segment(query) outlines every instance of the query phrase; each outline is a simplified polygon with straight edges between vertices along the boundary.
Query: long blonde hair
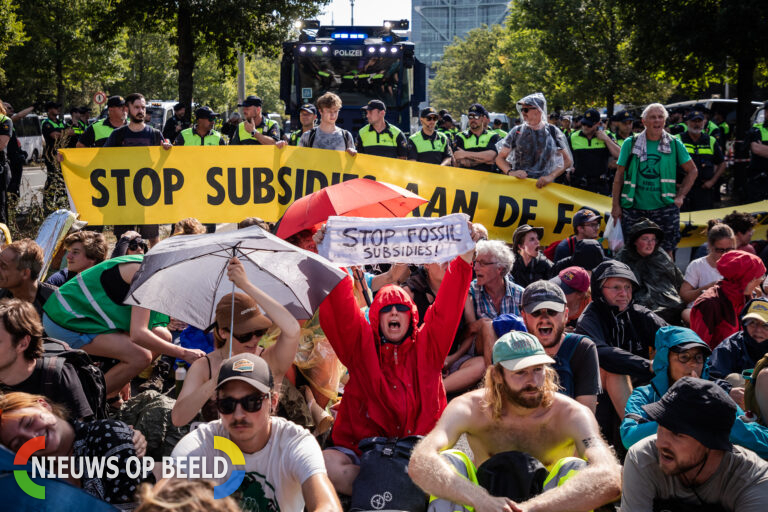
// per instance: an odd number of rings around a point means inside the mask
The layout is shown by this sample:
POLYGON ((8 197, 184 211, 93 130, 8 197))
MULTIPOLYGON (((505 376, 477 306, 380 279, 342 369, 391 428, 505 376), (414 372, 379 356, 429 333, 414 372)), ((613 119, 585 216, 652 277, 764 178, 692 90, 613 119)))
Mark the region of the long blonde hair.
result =
POLYGON ((222 499, 213 499, 214 485, 210 481, 181 479, 175 479, 164 480, 153 487, 147 484, 142 485, 139 498, 140 504, 135 512, 161 512, 165 511, 184 512, 239 512, 239 508, 231 497, 226 497, 222 499))
MULTIPOLYGON (((494 421, 500 420, 504 412, 504 408, 507 401, 506 396, 509 392, 508 385, 504 379, 503 368, 499 362, 486 370, 484 381, 484 386, 485 392, 483 400, 483 408, 490 413, 494 421)), ((544 396, 540 407, 548 408, 553 403, 555 394, 560 389, 558 373, 550 366, 545 364, 544 369, 545 374, 544 391, 544 396)))

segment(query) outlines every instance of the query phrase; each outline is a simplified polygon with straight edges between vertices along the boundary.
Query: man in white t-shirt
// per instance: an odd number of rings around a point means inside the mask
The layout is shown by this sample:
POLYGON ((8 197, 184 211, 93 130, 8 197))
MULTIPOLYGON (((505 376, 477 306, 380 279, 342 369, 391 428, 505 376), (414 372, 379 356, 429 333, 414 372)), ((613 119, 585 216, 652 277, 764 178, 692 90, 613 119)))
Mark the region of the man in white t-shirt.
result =
MULTIPOLYGON (((242 452, 245 460, 245 478, 234 495, 243 511, 264 511, 301 512, 305 507, 309 511, 342 511, 338 498, 328 477, 320 447, 309 431, 282 418, 270 416, 277 409, 278 395, 274 390, 272 375, 266 362, 256 355, 245 353, 236 356, 224 362, 219 373, 216 391, 217 406, 221 419, 204 424, 184 437, 173 450, 172 457, 176 459, 194 456, 207 458, 206 467, 213 468, 213 457, 217 455, 214 443, 214 436, 229 438, 242 452)), ((233 469, 231 466, 226 476, 215 483, 219 485, 228 479, 233 469)))

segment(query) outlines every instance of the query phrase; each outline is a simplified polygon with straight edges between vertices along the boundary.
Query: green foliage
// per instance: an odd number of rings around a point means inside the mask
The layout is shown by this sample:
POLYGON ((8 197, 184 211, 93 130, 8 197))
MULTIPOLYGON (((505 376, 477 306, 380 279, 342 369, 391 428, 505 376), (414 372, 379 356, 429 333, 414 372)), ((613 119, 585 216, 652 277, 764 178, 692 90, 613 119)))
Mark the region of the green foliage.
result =
MULTIPOLYGON (((13 0, 0 0, 0 63, 11 47, 20 45, 24 40, 25 36, 22 23, 17 16, 16 9, 13 0)), ((5 69, 0 65, 0 80, 5 78, 5 69)))

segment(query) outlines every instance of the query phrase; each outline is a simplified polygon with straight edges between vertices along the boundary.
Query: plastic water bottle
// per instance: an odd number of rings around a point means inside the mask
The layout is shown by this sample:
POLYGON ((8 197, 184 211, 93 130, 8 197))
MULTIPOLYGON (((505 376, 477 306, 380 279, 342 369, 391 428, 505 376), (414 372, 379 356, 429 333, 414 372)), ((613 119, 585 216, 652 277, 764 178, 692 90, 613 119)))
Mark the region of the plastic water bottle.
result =
POLYGON ((176 397, 178 398, 184 382, 187 372, 185 366, 187 365, 183 362, 178 362, 177 367, 175 371, 175 381, 176 397))

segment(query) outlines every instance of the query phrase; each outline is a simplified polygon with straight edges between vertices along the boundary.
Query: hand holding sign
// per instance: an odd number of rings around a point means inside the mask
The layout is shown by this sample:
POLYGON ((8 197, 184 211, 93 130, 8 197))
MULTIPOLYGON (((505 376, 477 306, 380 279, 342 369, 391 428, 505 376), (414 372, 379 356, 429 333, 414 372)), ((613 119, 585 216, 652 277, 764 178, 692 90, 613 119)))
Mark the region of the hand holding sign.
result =
MULTIPOLYGON (((459 255, 470 252, 475 248, 470 225, 467 221, 467 216, 463 214, 453 214, 448 216, 437 218, 410 218, 376 219, 345 217, 330 217, 324 231, 319 231, 316 235, 319 253, 337 264, 348 265, 383 263, 411 263, 416 264, 448 261, 459 255)), ((481 237, 483 232, 477 232, 474 236, 481 237)))

